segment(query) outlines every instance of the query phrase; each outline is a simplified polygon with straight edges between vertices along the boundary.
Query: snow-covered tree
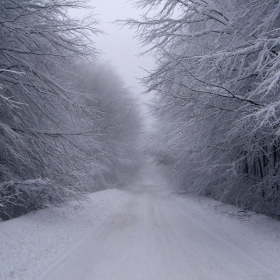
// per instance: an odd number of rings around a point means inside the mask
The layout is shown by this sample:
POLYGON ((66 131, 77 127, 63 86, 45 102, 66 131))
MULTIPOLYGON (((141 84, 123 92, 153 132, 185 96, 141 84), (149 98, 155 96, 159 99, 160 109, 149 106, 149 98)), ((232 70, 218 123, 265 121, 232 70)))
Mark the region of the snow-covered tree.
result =
POLYGON ((99 188, 109 187, 121 187, 132 182, 136 178, 143 159, 140 150, 138 149, 139 143, 139 134, 141 133, 142 125, 141 119, 138 110, 136 101, 129 90, 124 87, 123 83, 112 67, 108 64, 94 63, 86 63, 82 62, 78 68, 77 75, 74 82, 76 87, 83 91, 82 102, 89 112, 97 112, 93 115, 89 115, 90 122, 86 119, 90 126, 95 126, 91 128, 87 130, 95 129, 97 132, 97 140, 99 144, 97 156, 99 165, 103 168, 96 174, 92 174, 92 178, 94 182, 94 189, 97 184, 99 188))
POLYGON ((72 186, 67 187, 73 175, 72 170, 82 167, 76 166, 77 158, 81 157, 81 148, 75 145, 71 140, 72 135, 77 133, 77 121, 73 121, 73 111, 82 110, 77 101, 78 94, 70 91, 66 84, 66 77, 70 75, 74 59, 97 54, 89 39, 90 35, 98 32, 95 28, 95 20, 90 17, 82 21, 71 19, 68 15, 68 9, 84 7, 83 1, 75 0, 57 0, 53 1, 37 0, 2 0, 0 7, 0 145, 1 218, 6 219, 42 205, 42 201, 48 201, 52 203, 60 202, 75 190, 72 186), (63 180, 65 188, 59 187, 63 180), (69 131, 69 127, 74 129, 69 131))
POLYGON ((149 91, 156 91, 158 95, 158 107, 155 111, 158 116, 164 116, 166 130, 160 130, 168 135, 167 147, 169 153, 175 154, 176 163, 174 169, 178 171, 181 178, 185 178, 182 182, 187 188, 247 207, 262 211, 275 216, 280 216, 279 202, 280 196, 279 183, 279 94, 280 65, 279 55, 280 45, 279 41, 280 7, 279 1, 270 0, 266 1, 172 0, 140 0, 135 2, 136 6, 147 10, 140 21, 131 19, 126 22, 136 28, 143 43, 150 46, 148 50, 154 52, 158 60, 158 67, 143 80, 149 91))

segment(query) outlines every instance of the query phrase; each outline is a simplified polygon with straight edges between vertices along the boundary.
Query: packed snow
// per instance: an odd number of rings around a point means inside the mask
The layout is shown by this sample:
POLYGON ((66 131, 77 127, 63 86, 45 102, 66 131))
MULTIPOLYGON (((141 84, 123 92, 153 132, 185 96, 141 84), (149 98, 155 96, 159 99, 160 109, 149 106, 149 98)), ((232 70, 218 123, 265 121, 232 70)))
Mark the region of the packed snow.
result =
POLYGON ((249 279, 259 280, 280 279, 280 225, 279 221, 253 213, 206 198, 192 196, 172 190, 163 182, 155 177, 125 189, 111 189, 90 194, 87 201, 69 203, 58 208, 44 209, 0 224, 1 257, 0 262, 0 279, 57 279, 62 280, 78 279, 135 280, 178 279, 194 280, 199 279, 212 280, 249 279))

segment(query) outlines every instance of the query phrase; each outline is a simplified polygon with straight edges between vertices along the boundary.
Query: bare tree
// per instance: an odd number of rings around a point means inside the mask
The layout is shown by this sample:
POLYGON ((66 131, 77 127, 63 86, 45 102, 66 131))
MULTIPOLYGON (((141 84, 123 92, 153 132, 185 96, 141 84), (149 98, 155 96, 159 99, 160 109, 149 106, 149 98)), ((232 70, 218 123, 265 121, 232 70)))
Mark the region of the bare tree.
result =
POLYGON ((183 183, 190 189, 266 213, 276 217, 280 215, 279 202, 279 131, 278 122, 279 98, 277 93, 279 89, 279 26, 280 10, 279 1, 226 1, 146 0, 134 1, 137 7, 147 10, 140 21, 131 19, 126 22, 136 28, 144 45, 151 44, 148 50, 154 52, 158 60, 158 67, 142 81, 147 87, 147 91, 156 91, 158 95, 158 109, 155 110, 156 114, 165 120, 165 125, 169 138, 166 142, 166 146, 176 162, 174 169, 178 171, 183 183), (171 152, 172 146, 176 152, 171 152))
POLYGON ((142 127, 142 122, 138 111, 137 104, 129 90, 125 88, 120 78, 110 65, 98 63, 88 63, 82 62, 77 69, 77 79, 75 79, 76 87, 83 91, 82 102, 89 112, 97 112, 93 115, 88 115, 88 130, 96 129, 99 132, 96 134, 99 145, 97 155, 98 163, 101 168, 98 173, 92 173, 92 179, 94 182, 94 188, 122 187, 132 182, 136 179, 142 164, 143 159, 140 150, 138 149, 139 143, 139 137, 142 127))
POLYGON ((75 60, 82 57, 96 55, 96 51, 92 46, 90 35, 99 32, 95 27, 96 22, 91 16, 82 21, 71 19, 68 15, 68 9, 84 7, 83 1, 75 0, 64 1, 60 0, 51 1, 37 0, 2 0, 0 7, 0 104, 0 146, 1 218, 6 219, 43 205, 42 200, 55 203, 74 193, 74 187, 70 183, 73 177, 73 171, 81 167, 81 165, 76 166, 77 158, 81 157, 82 148, 76 145, 71 138, 77 131, 77 120, 73 121, 73 112, 83 110, 77 101, 79 93, 70 90, 67 86, 66 77, 70 75, 75 60), (71 126, 74 131, 68 130, 71 126), (11 209, 14 204, 16 209, 11 209), (61 187, 64 183, 65 189, 61 187))

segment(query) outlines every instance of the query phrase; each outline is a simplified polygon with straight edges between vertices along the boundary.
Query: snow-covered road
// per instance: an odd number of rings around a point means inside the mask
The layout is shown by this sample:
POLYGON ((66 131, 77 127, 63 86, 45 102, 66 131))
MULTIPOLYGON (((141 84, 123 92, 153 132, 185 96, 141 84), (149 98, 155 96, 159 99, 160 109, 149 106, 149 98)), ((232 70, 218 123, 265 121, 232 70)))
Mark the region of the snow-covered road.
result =
POLYGON ((177 196, 169 196, 166 191, 155 185, 146 185, 136 190, 130 190, 132 195, 130 200, 124 203, 115 214, 107 218, 98 229, 85 239, 58 262, 44 275, 44 279, 53 279, 62 280, 79 279, 138 280, 143 279, 147 280, 180 279, 196 280, 201 279, 213 280, 238 279, 266 280, 279 278, 270 274, 269 270, 259 262, 255 260, 251 251, 247 252, 243 245, 237 246, 237 244, 231 241, 225 228, 219 228, 219 224, 213 224, 198 212, 193 210, 186 202, 177 196))
POLYGON ((261 280, 280 279, 280 223, 265 216, 242 212, 236 207, 225 205, 212 199, 192 197, 172 191, 165 183, 154 177, 150 182, 146 181, 127 189, 121 190, 112 189, 91 194, 89 202, 74 203, 58 208, 45 209, 7 222, 0 223, 0 279, 47 280, 55 279, 60 280, 154 280, 158 279, 163 280, 240 280, 244 279, 261 280))

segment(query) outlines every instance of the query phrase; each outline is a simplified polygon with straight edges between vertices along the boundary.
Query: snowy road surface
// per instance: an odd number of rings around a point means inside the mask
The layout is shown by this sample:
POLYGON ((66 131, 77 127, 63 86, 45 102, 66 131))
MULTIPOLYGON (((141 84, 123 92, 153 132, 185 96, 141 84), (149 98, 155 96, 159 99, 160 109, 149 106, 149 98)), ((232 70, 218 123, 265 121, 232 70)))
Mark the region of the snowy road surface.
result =
POLYGON ((244 279, 261 280, 280 279, 280 270, 279 263, 280 249, 279 222, 257 215, 251 218, 231 217, 230 212, 239 213, 236 207, 223 208, 221 203, 211 200, 194 198, 172 193, 165 186, 153 184, 140 184, 130 189, 122 190, 107 190, 92 195, 92 202, 83 207, 71 205, 64 208, 48 209, 0 224, 1 240, 0 279, 14 279, 101 280, 199 280, 239 280, 244 279), (223 214, 215 209, 218 207, 229 213, 223 214))
POLYGON ((264 280, 273 279, 280 279, 270 275, 269 271, 239 246, 230 242, 224 229, 211 225, 211 221, 205 221, 200 213, 192 211, 188 205, 175 196, 171 197, 154 185, 140 186, 144 189, 131 191, 132 195, 131 199, 122 205, 115 214, 109 217, 98 230, 84 240, 66 256, 47 272, 44 279, 68 280, 73 279, 118 279, 122 280, 143 279, 174 279, 206 279, 220 280, 231 279, 260 279, 264 280))

